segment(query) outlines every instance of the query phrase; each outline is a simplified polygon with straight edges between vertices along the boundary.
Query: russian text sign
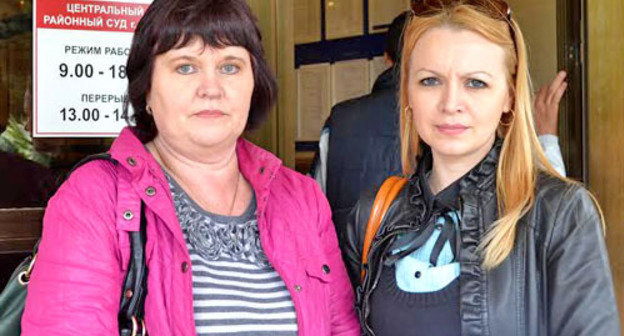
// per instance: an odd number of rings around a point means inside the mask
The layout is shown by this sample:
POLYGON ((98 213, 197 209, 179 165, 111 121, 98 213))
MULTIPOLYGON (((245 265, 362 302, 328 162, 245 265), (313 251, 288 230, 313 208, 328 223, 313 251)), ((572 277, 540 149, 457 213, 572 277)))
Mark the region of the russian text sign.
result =
POLYGON ((115 137, 127 123, 127 116, 123 112, 123 102, 126 98, 127 82, 125 68, 134 29, 152 0, 100 1, 37 0, 34 5, 33 78, 33 134, 37 137, 115 137))

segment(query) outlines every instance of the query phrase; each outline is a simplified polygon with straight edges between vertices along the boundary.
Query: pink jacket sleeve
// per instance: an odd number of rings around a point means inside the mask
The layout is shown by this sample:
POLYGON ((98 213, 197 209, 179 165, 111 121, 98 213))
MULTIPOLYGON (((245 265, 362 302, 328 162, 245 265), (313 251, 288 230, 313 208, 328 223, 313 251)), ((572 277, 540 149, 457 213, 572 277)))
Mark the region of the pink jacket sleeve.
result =
POLYGON ((115 180, 113 168, 108 163, 99 161, 87 164, 72 174, 71 178, 63 184, 55 196, 50 200, 44 216, 43 233, 36 262, 28 289, 25 311, 22 320, 22 336, 114 335, 118 334, 117 320, 123 276, 120 265, 119 247, 115 225, 115 180))
POLYGON ((355 306, 353 290, 343 262, 333 222, 331 218, 331 210, 326 198, 316 183, 315 184, 316 196, 319 204, 320 226, 320 239, 323 244, 323 248, 329 259, 331 271, 334 275, 335 281, 332 281, 330 309, 331 319, 331 335, 347 335, 360 336, 360 326, 355 311, 355 306))

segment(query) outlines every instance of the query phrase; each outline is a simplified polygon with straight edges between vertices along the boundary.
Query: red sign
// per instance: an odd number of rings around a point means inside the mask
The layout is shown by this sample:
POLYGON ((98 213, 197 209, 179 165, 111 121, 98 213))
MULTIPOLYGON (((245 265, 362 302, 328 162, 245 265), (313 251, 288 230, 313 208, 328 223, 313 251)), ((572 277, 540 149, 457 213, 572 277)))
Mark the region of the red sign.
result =
POLYGON ((99 1, 82 1, 57 0, 53 1, 37 1, 36 8, 37 28, 46 28, 72 30, 88 30, 122 32, 133 32, 138 22, 145 12, 149 4, 142 4, 121 2, 99 1))

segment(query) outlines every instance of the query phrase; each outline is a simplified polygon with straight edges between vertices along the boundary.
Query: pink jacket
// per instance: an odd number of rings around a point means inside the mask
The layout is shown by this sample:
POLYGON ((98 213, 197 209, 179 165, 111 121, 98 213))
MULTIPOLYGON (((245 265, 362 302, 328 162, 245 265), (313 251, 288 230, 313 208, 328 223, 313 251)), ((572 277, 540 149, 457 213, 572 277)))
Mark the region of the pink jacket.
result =
MULTIPOLYGON (((111 147, 110 153, 119 165, 104 161, 90 162, 73 173, 50 201, 44 217, 42 241, 29 288, 22 323, 22 336, 118 335, 117 317, 123 281, 130 251, 127 231, 138 231, 141 199, 146 205, 147 235, 146 258, 149 272, 145 322, 150 336, 196 336, 193 310, 191 261, 176 214, 167 182, 160 167, 130 130, 126 127, 111 147), (127 210, 133 211, 134 217, 127 221, 122 215, 127 210), (157 192, 149 197, 145 191, 151 185, 157 192)), ((314 181, 282 166, 281 161, 270 153, 244 140, 239 140, 237 148, 240 169, 255 191, 257 202, 257 216, 261 241, 267 256, 288 287, 295 305, 300 335, 312 336, 331 335, 359 335, 360 328, 354 311, 353 294, 341 256, 327 201, 314 181)))

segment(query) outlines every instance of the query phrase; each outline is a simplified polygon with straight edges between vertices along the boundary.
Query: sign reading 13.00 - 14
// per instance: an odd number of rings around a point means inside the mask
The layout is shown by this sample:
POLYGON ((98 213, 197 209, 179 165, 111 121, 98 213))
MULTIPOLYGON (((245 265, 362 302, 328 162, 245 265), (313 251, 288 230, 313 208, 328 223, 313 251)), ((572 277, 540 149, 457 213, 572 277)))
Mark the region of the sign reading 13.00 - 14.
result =
POLYGON ((33 98, 33 134, 37 137, 103 137, 116 136, 127 123, 128 116, 123 113, 123 102, 126 98, 127 81, 125 68, 134 29, 152 0, 101 1, 97 0, 37 0, 34 5, 33 80, 34 93, 33 98))

